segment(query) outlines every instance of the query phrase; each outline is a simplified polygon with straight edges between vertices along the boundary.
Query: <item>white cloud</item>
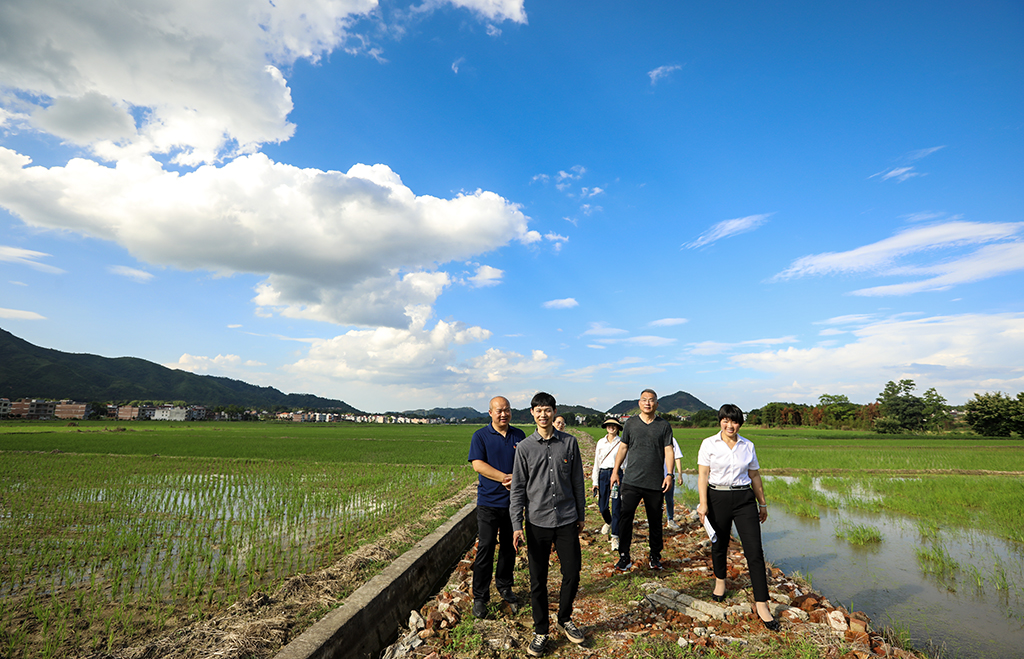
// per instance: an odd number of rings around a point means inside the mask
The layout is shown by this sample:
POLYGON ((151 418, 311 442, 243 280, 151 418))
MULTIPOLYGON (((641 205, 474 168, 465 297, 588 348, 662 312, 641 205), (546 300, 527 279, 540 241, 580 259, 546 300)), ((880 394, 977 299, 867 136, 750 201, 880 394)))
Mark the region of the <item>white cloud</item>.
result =
POLYGON ((177 362, 162 364, 167 368, 178 370, 182 370, 194 373, 199 372, 207 372, 212 369, 216 371, 239 366, 241 363, 241 358, 237 355, 230 354, 226 355, 219 354, 212 358, 204 356, 200 356, 183 353, 177 362))
POLYGON ((773 213, 747 216, 723 221, 715 224, 693 241, 684 244, 683 247, 690 248, 699 248, 715 242, 721 239, 752 231, 764 224, 773 213))
POLYGON ((899 318, 881 320, 851 331, 855 339, 843 345, 802 349, 793 347, 730 356, 730 362, 734 365, 770 374, 780 383, 795 381, 826 383, 842 382, 867 402, 872 400, 888 380, 914 379, 922 390, 932 386, 952 402, 964 401, 976 391, 1018 391, 1024 388, 1024 313, 1005 313, 1001 314, 968 314, 907 319, 899 318))
POLYGON ((882 181, 894 178, 899 182, 903 182, 911 178, 926 175, 915 171, 913 166, 902 166, 893 168, 876 173, 867 178, 881 177, 882 181))
POLYGON ((476 287, 485 287, 494 286, 500 284, 504 275, 504 271, 487 265, 482 265, 477 268, 476 274, 468 280, 476 287))
POLYGON ((0 262, 8 262, 28 266, 36 270, 52 274, 60 274, 66 272, 62 269, 39 262, 40 258, 51 256, 50 254, 21 248, 0 245, 0 262))
POLYGON ((578 306, 578 302, 573 298, 566 298, 562 299, 558 299, 547 301, 542 304, 543 307, 549 309, 566 309, 578 306))
POLYGON ((612 338, 598 339, 599 342, 609 344, 620 344, 650 347, 661 347, 673 344, 677 341, 675 338, 662 337, 650 335, 637 336, 622 338, 612 338))
POLYGON ((741 348, 755 346, 766 346, 797 342, 796 336, 785 336, 783 337, 778 337, 748 340, 734 343, 729 343, 710 341, 697 342, 688 344, 690 346, 688 352, 694 355, 713 355, 727 352, 731 352, 741 348))
POLYGON ((648 72, 648 75, 651 81, 652 86, 656 85, 659 80, 666 78, 673 72, 681 69, 682 65, 663 65, 648 72))
MULTIPOLYGON (((5 87, 22 93, 0 97, 2 124, 32 125, 63 140, 85 146, 104 159, 113 160, 153 153, 173 153, 174 161, 187 167, 253 152, 262 144, 290 139, 295 127, 286 119, 293 108, 290 90, 282 72, 301 59, 315 62, 336 49, 383 60, 368 36, 351 32, 356 20, 380 21, 377 0, 301 0, 274 2, 263 0, 175 0, 135 0, 128 11, 119 0, 4 0, 0 7, 0 77, 5 87)), ((429 0, 415 10, 420 14, 447 5, 468 9, 489 22, 528 22, 522 0, 429 0)), ((487 25, 488 35, 501 34, 494 25, 487 25)))
POLYGON ((155 276, 151 273, 126 266, 111 266, 107 269, 113 274, 131 279, 139 283, 147 283, 155 276))
POLYGON ((418 390, 445 386, 447 392, 458 392, 477 388, 482 384, 538 375, 548 372, 554 365, 542 351, 536 350, 528 356, 492 348, 479 355, 464 361, 459 360, 456 347, 488 340, 492 332, 479 327, 468 327, 463 324, 438 321, 433 328, 411 329, 380 328, 369 330, 353 330, 330 339, 313 341, 306 357, 284 368, 293 375, 302 378, 322 378, 328 381, 380 386, 399 386, 418 390))
POLYGON ((458 74, 461 64, 465 61, 465 57, 460 57, 452 63, 451 68, 454 73, 458 74))
POLYGON ((1024 241, 994 245, 987 245, 962 258, 926 267, 894 269, 890 274, 935 274, 932 278, 916 281, 861 289, 853 291, 853 295, 866 296, 905 295, 919 292, 945 290, 959 284, 969 283, 1024 270, 1024 241))
MULTIPOLYGON (((468 9, 489 20, 502 21, 507 20, 521 24, 528 23, 523 0, 428 0, 424 3, 424 7, 434 7, 447 4, 468 9)), ((489 35, 493 26, 488 26, 489 35)))
POLYGON ((845 252, 816 254, 796 259, 787 269, 775 276, 772 280, 783 280, 807 276, 873 271, 885 275, 898 275, 931 274, 936 276, 920 281, 857 290, 854 294, 868 296, 905 294, 929 290, 941 290, 957 284, 989 278, 1024 268, 1023 245, 1017 238, 1024 228, 1024 223, 981 223, 957 221, 907 229, 889 238, 845 252), (963 257, 936 264, 900 267, 892 265, 898 258, 921 253, 929 253, 935 250, 961 248, 1007 240, 1014 241, 984 247, 963 257))
POLYGON ((90 147, 103 158, 113 159, 153 152, 174 153, 176 161, 189 166, 213 161, 224 155, 252 152, 260 144, 289 139, 295 127, 286 120, 292 106, 290 91, 279 68, 304 58, 313 61, 341 45, 356 51, 347 31, 353 19, 366 15, 376 7, 375 0, 311 0, 273 3, 256 0, 181 0, 172 3, 138 0, 128 12, 117 0, 95 0, 85 4, 62 0, 6 0, 0 6, 0 28, 5 47, 0 55, 0 77, 8 88, 20 90, 18 105, 7 110, 32 120, 36 127, 65 140, 90 147))
POLYGON ((583 332, 582 336, 615 336, 624 334, 628 334, 628 330, 610 327, 603 321, 598 321, 596 322, 591 322, 589 329, 583 332))
POLYGON ((683 318, 665 318, 652 321, 647 325, 654 327, 663 327, 674 326, 687 323, 689 319, 683 318))
POLYGON ((35 312, 30 311, 0 308, 0 318, 16 320, 45 320, 45 317, 35 312))
POLYGON ((388 166, 355 165, 346 173, 298 168, 274 162, 262 154, 240 157, 221 167, 205 166, 184 174, 165 171, 150 157, 121 162, 109 168, 87 160, 73 159, 64 167, 30 167, 28 158, 0 146, 0 202, 31 225, 76 232, 116 242, 141 261, 189 270, 202 269, 224 274, 241 272, 267 276, 257 288, 256 304, 291 317, 305 317, 344 324, 404 326, 421 321, 450 280, 448 274, 434 269, 440 265, 494 250, 514 240, 529 244, 540 237, 527 230, 527 220, 518 207, 492 192, 478 191, 446 199, 415 195, 388 166))
POLYGON ((904 155, 901 159, 904 164, 878 172, 868 177, 868 179, 878 177, 883 181, 895 178, 900 183, 915 177, 924 176, 928 174, 915 171, 915 167, 909 164, 928 156, 944 147, 945 145, 912 151, 904 155))

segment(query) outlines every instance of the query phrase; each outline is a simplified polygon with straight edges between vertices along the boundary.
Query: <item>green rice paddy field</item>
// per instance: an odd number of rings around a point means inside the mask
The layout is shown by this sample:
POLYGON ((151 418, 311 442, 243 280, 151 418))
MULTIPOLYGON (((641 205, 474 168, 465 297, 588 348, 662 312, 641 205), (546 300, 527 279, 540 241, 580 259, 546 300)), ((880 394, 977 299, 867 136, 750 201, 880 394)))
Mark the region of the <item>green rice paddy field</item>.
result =
MULTIPOLYGON (((115 651, 161 629, 168 618, 201 617, 295 574, 321 569, 398 525, 417 522, 428 509, 460 492, 476 478, 466 459, 472 426, 414 426, 353 424, 106 422, 10 422, 0 424, 0 656, 50 657, 115 651)), ((1018 440, 895 438, 835 431, 749 429, 743 434, 756 442, 764 474, 796 475, 795 485, 777 486, 768 498, 806 499, 817 505, 858 505, 985 530, 1018 542, 1024 541, 1024 447, 1018 440), (799 485, 812 475, 829 476, 827 486, 836 493, 857 492, 857 497, 820 497, 820 490, 799 485)), ((706 429, 679 429, 676 434, 684 454, 684 469, 693 468, 700 439, 712 433, 706 429)))

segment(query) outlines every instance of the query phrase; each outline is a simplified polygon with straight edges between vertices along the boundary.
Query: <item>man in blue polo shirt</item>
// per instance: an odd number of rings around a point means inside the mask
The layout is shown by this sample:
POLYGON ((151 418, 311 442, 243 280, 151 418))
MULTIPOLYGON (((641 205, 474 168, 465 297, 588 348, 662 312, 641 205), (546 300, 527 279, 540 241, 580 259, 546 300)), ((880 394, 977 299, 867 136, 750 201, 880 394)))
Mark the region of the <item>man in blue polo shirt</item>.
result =
POLYGON ((472 568, 473 615, 479 618, 486 617, 493 570, 498 591, 502 599, 515 606, 519 602, 512 590, 515 555, 512 524, 509 509, 510 502, 509 487, 511 483, 516 446, 525 438, 525 432, 510 425, 512 407, 506 398, 499 396, 490 400, 489 411, 491 423, 473 433, 468 459, 479 476, 477 509, 478 541, 476 557, 472 568), (496 544, 499 549, 496 571, 493 565, 496 544))

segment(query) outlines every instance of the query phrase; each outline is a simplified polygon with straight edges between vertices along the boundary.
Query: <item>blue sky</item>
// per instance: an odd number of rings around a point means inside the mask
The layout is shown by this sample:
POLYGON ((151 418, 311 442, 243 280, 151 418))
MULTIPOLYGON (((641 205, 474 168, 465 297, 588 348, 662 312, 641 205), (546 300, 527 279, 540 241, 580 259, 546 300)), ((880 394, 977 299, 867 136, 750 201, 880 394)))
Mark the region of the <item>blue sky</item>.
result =
POLYGON ((686 390, 713 406, 732 401, 748 410, 774 400, 813 402, 824 392, 870 403, 890 380, 910 378, 959 405, 978 392, 1024 390, 1024 8, 1019 2, 796 3, 592 2, 302 0, 134 1, 135 13, 115 1, 9 0, 0 5, 0 271, 0 327, 38 345, 71 352, 140 357, 172 367, 339 399, 368 411, 468 405, 484 410, 491 395, 504 394, 519 408, 539 389, 563 402, 605 409, 649 386, 664 394, 686 390))

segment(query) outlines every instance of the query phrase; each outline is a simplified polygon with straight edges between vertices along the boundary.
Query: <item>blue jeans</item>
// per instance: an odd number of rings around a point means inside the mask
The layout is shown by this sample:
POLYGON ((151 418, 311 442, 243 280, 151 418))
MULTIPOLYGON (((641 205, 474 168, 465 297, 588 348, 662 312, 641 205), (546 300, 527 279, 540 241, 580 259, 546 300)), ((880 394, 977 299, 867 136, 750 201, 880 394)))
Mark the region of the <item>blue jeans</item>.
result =
POLYGON ((604 522, 610 525, 610 534, 617 537, 620 516, 621 502, 621 498, 618 496, 611 498, 610 478, 612 469, 601 469, 598 473, 598 505, 604 522))

